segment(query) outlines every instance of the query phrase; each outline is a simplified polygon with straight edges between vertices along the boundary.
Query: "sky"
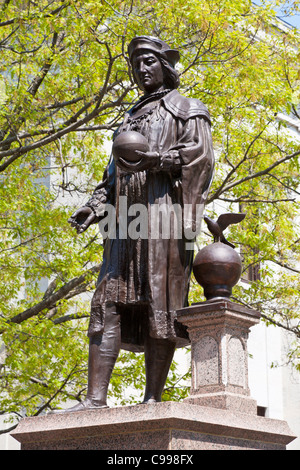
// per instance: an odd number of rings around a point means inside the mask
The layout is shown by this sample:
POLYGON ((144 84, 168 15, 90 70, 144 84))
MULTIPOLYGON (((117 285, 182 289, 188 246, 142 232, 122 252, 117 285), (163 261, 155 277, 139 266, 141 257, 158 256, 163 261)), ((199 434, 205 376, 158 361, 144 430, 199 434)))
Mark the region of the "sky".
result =
POLYGON ((300 28, 300 14, 298 15, 297 15, 286 17, 283 15, 278 14, 278 17, 289 24, 298 28, 299 30, 300 28))
MULTIPOLYGON (((286 17, 279 9, 278 13, 278 17, 285 22, 291 25, 300 29, 300 13, 297 15, 286 17)), ((260 0, 254 0, 253 3, 259 5, 263 4, 262 3, 260 0)))

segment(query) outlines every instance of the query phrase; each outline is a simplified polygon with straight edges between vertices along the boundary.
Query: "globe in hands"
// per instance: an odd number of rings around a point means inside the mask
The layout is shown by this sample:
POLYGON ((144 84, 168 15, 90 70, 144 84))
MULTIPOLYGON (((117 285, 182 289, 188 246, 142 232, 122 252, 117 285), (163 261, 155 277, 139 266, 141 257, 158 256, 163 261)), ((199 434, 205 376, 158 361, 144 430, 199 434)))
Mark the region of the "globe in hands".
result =
POLYGON ((127 131, 119 134, 114 141, 112 148, 112 153, 117 163, 120 157, 121 158, 129 162, 137 162, 142 158, 135 151, 148 152, 149 150, 149 145, 147 139, 141 134, 135 131, 127 131))

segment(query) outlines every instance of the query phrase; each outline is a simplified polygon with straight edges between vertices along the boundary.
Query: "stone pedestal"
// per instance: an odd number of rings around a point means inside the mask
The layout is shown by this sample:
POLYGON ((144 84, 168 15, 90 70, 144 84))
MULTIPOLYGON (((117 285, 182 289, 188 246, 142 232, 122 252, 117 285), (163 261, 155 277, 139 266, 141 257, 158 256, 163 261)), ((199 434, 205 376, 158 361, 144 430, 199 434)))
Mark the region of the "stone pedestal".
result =
POLYGON ((129 406, 107 409, 48 415, 23 419, 11 435, 20 442, 22 450, 112 450, 123 451, 154 451, 157 457, 157 451, 175 451, 179 453, 189 451, 189 456, 193 451, 202 450, 284 450, 287 444, 292 441, 294 437, 285 422, 221 409, 200 406, 188 403, 165 402, 153 404, 129 406))
MULTIPOLYGON (((190 397, 179 403, 168 402, 55 414, 23 419, 11 435, 20 442, 22 450, 78 450, 157 451, 177 451, 216 450, 285 450, 287 444, 295 439, 286 422, 257 416, 256 409, 256 402, 250 397, 248 383, 247 337, 250 327, 259 321, 260 314, 228 301, 213 302, 206 302, 194 305, 178 312, 178 319, 188 326, 192 348, 192 384, 190 397)), ((144 462, 149 461, 147 456, 143 456, 144 462)))
POLYGON ((253 414, 257 415, 257 402, 251 398, 248 383, 248 362, 247 341, 250 327, 258 323, 260 319, 259 313, 227 300, 220 300, 213 302, 203 302, 178 311, 178 320, 187 326, 191 342, 192 370, 192 383, 190 395, 185 401, 190 403, 253 414))

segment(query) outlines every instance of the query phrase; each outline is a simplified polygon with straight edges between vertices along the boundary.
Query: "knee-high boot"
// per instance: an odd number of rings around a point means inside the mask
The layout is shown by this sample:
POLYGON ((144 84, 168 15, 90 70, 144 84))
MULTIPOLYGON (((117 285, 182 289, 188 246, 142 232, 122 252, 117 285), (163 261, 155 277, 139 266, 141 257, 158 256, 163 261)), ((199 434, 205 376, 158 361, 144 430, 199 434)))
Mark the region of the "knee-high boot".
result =
POLYGON ((86 400, 65 411, 78 411, 93 408, 100 408, 107 407, 107 392, 112 372, 120 350, 121 342, 121 338, 120 315, 116 313, 115 307, 111 307, 106 310, 105 321, 105 326, 104 333, 90 338, 88 366, 88 388, 86 400))
POLYGON ((175 343, 165 339, 156 339, 148 337, 145 342, 145 359, 146 381, 146 388, 143 403, 160 402, 162 393, 164 388, 169 370, 173 359, 175 348, 175 343))

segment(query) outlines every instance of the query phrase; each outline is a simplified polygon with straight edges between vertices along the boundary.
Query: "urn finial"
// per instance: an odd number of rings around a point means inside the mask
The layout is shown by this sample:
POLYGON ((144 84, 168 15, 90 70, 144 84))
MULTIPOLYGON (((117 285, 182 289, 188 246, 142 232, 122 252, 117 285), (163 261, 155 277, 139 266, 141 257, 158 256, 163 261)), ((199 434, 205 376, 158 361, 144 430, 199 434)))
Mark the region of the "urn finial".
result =
POLYGON ((214 243, 210 244, 199 251, 196 256, 193 265, 193 270, 196 281, 203 287, 205 296, 208 301, 212 301, 222 298, 229 298, 232 293, 232 288, 236 285, 240 278, 242 270, 242 265, 240 257, 234 249, 234 245, 232 244, 224 237, 223 232, 229 225, 238 223, 245 218, 245 214, 238 214, 229 213, 220 215, 216 222, 205 215, 204 218, 209 230, 214 238, 214 243))

